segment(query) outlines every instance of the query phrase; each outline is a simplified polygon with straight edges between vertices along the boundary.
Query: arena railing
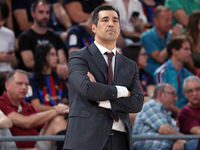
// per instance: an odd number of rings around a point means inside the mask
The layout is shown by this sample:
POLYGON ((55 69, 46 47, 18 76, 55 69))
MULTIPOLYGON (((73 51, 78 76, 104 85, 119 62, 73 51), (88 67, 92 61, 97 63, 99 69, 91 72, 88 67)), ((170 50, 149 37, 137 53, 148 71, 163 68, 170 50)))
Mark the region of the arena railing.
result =
MULTIPOLYGON (((8 136, 0 137, 0 141, 64 141, 65 136, 63 135, 56 135, 54 136, 8 136)), ((187 140, 196 139, 200 139, 200 135, 153 135, 155 136, 149 135, 134 135, 133 138, 133 140, 157 140, 166 139, 170 140, 183 139, 187 140)))

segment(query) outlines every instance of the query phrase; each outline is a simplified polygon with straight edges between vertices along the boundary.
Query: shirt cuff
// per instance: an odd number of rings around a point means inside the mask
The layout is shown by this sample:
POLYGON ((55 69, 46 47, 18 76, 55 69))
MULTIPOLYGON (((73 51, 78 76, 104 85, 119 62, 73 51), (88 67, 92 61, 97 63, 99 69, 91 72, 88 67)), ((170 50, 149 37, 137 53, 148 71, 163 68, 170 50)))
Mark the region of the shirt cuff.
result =
POLYGON ((117 90, 117 98, 124 97, 128 97, 129 95, 128 96, 129 92, 128 89, 126 87, 122 86, 116 86, 117 90))
POLYGON ((111 104, 109 100, 105 101, 101 101, 99 104, 99 107, 108 108, 106 109, 111 109, 111 104))

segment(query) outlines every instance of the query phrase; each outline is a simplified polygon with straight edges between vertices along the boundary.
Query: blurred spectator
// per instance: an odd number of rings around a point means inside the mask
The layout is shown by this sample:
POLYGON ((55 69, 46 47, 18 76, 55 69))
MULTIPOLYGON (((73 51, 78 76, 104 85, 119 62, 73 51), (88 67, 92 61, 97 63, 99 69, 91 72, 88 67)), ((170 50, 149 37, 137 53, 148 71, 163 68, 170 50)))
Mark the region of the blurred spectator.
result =
MULTIPOLYGON (((170 134, 177 135, 181 135, 180 131, 179 133, 174 119, 170 116, 170 112, 171 108, 174 104, 174 103, 177 99, 176 92, 174 88, 171 84, 163 83, 159 83, 161 84, 156 85, 153 96, 153 98, 145 103, 144 103, 142 111, 137 114, 132 130, 132 136, 137 135, 149 135, 153 136, 160 135, 166 135, 170 134)), ((161 140, 134 140, 133 142, 133 146, 134 150, 139 150, 160 149, 169 149, 178 150, 176 149, 183 150, 184 148, 184 144, 182 140, 173 141, 171 140, 163 140, 159 139, 161 140)))
POLYGON ((9 8, 7 4, 4 0, 0 0, 0 95, 2 95, 5 88, 4 86, 6 74, 10 71, 17 67, 18 63, 17 59, 15 55, 15 39, 13 31, 3 26, 6 22, 8 18, 9 14, 9 8))
POLYGON ((65 83, 60 78, 53 69, 57 66, 57 54, 55 49, 52 45, 48 44, 49 45, 38 45, 35 52, 35 64, 34 68, 33 73, 34 74, 30 75, 29 80, 30 84, 28 92, 26 96, 26 101, 30 102, 33 106, 37 108, 41 111, 43 111, 51 109, 56 105, 61 102, 67 101, 67 91, 65 83))
POLYGON ((160 5, 164 5, 164 4, 163 0, 139 0, 142 4, 144 13, 147 18, 149 25, 148 23, 146 27, 151 28, 153 25, 153 13, 155 8, 160 5))
MULTIPOLYGON (((0 135, 1 137, 8 136, 12 136, 9 129, 10 128, 13 126, 12 122, 9 118, 5 116, 1 110, 0 111, 0 135)), ((18 150, 16 146, 15 142, 11 141, 7 142, 2 142, 1 140, 0 145, 0 149, 3 150, 18 150)))
MULTIPOLYGON (((143 46, 139 44, 134 44, 136 45, 130 45, 124 48, 123 53, 123 55, 129 58, 137 63, 137 67, 140 73, 139 74, 140 81, 142 89, 144 93, 144 102, 148 101, 150 97, 154 96, 153 95, 154 87, 153 77, 150 74, 146 72, 144 68, 147 64, 147 57, 148 57, 143 46)), ((130 118, 131 126, 132 128, 136 115, 136 113, 131 113, 129 114, 130 118)))
POLYGON ((133 42, 138 42, 141 35, 141 33, 143 33, 145 29, 145 24, 147 23, 147 19, 143 12, 142 4, 137 0, 120 0, 114 1, 116 0, 110 0, 112 1, 108 1, 108 3, 114 6, 119 10, 120 14, 120 25, 122 33, 125 39, 125 44, 126 46, 135 43, 133 42))
POLYGON ((174 26, 178 23, 179 23, 186 27, 188 24, 188 20, 191 13, 195 10, 196 10, 200 9, 200 5, 199 0, 165 0, 165 6, 167 7, 172 11, 173 15, 173 26, 174 26))
MULTIPOLYGON (((178 115, 178 121, 179 127, 181 132, 187 134, 195 134, 200 135, 200 96, 200 80, 199 78, 195 76, 193 76, 186 78, 184 81, 184 87, 183 91, 185 95, 185 96, 188 100, 188 104, 180 110, 179 114, 178 115)), ((200 142, 198 146, 198 147, 196 150, 200 147, 200 142)), ((198 142, 198 140, 194 140, 197 142, 198 142)), ((195 142, 194 145, 197 145, 195 142)), ((189 147, 188 149, 190 149, 189 147)))
POLYGON ((185 96, 188 100, 188 104, 180 110, 179 114, 178 115, 178 119, 179 127, 181 132, 187 134, 196 134, 200 135, 200 97, 200 80, 198 77, 194 76, 190 76, 184 80, 183 89, 184 87, 183 91, 185 95, 185 96))
POLYGON ((147 59, 148 57, 145 50, 143 46, 139 44, 134 44, 136 45, 130 45, 124 48, 123 54, 127 57, 136 62, 137 63, 137 67, 140 73, 139 75, 140 77, 140 81, 144 94, 144 95, 148 100, 148 98, 153 96, 154 87, 154 83, 153 78, 148 72, 146 72, 144 68, 147 64, 147 59))
POLYGON ((36 47, 39 43, 39 45, 52 43, 55 48, 56 48, 58 55, 58 59, 59 65, 57 65, 57 73, 63 77, 65 79, 67 75, 67 69, 68 71, 67 64, 67 60, 66 55, 64 49, 65 48, 64 44, 58 35, 51 31, 47 28, 47 24, 49 20, 50 14, 50 8, 48 4, 45 0, 37 0, 33 5, 32 15, 34 19, 34 23, 31 27, 31 28, 25 31, 20 35, 19 40, 19 47, 20 59, 19 57, 20 63, 19 68, 28 71, 32 71, 33 68, 35 63, 34 55, 36 47))
POLYGON ((68 55, 73 51, 79 49, 84 48, 82 47, 89 46, 92 42, 93 44, 94 38, 94 33, 92 31, 92 21, 91 16, 86 22, 75 25, 70 28, 68 33, 67 40, 65 42, 66 47, 68 51, 68 55))
POLYGON ((104 1, 106 0, 63 0, 63 3, 64 7, 69 15, 71 19, 75 24, 79 23, 84 22, 90 18, 91 16, 91 14, 96 7, 100 5, 104 5, 108 4, 104 1))
MULTIPOLYGON (((29 83, 28 78, 25 72, 21 70, 17 70, 9 73, 7 76, 5 84, 6 90, 0 98, 0 108, 5 115, 13 122, 13 126, 10 130, 13 136, 20 136, 25 135, 23 136, 34 135, 55 135, 59 132, 66 129, 67 122, 64 118, 64 114, 69 113, 69 106, 62 104, 55 105, 53 109, 46 111, 40 113, 35 107, 28 103, 23 101, 26 95, 28 88, 29 83)), ((53 141, 30 141, 22 142, 16 141, 17 148, 32 148, 36 147, 41 150, 52 150, 56 148, 53 141)))
POLYGON ((179 109, 180 108, 184 107, 188 102, 183 93, 183 82, 186 77, 193 75, 184 67, 184 63, 186 63, 189 61, 191 53, 191 49, 189 41, 186 38, 182 37, 177 37, 172 39, 171 39, 167 45, 167 50, 169 57, 168 61, 166 61, 163 65, 156 69, 155 73, 154 71, 155 80, 156 78, 156 83, 159 83, 164 82, 172 84, 176 90, 177 96, 178 94, 178 99, 175 103, 175 105, 178 107, 173 107, 172 110, 173 112, 178 113, 179 109))
POLYGON ((190 61, 186 64, 187 68, 195 74, 197 74, 197 73, 200 68, 200 12, 199 10, 195 10, 189 17, 188 26, 186 28, 185 36, 189 39, 191 46, 191 52, 192 52, 190 61))
POLYGON ((168 56, 166 48, 166 45, 170 38, 172 38, 176 36, 179 36, 181 33, 182 26, 180 25, 175 26, 172 30, 172 32, 170 32, 171 26, 172 28, 172 13, 169 8, 163 7, 165 6, 159 6, 154 10, 153 19, 154 23, 154 27, 151 30, 147 31, 144 32, 141 37, 140 42, 144 47, 148 56, 149 56, 147 60, 147 66, 145 67, 146 71, 153 75, 153 73, 157 67, 158 68, 161 65, 167 60, 168 56))
MULTIPOLYGON (((26 30, 32 26, 34 21, 34 19, 31 14, 32 13, 32 9, 35 9, 31 6, 38 0, 12 0, 12 6, 14 21, 14 26, 16 37, 18 37, 20 33, 26 30)), ((64 8, 58 0, 46 0, 49 4, 50 9, 49 12, 50 17, 49 18, 47 26, 48 27, 55 31, 64 31, 71 26, 71 21, 69 17, 64 8)), ((42 4, 42 1, 41 2, 42 4)))

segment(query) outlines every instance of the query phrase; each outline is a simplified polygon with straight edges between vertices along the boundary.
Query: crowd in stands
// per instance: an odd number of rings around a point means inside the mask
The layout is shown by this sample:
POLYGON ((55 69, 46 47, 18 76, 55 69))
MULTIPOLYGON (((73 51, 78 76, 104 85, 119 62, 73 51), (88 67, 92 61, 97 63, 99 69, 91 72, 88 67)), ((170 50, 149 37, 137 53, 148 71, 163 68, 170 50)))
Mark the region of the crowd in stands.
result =
MULTIPOLYGON (((121 33, 117 41, 117 51, 121 54, 136 62, 140 75, 140 82, 144 93, 145 99, 144 105, 142 111, 137 114, 130 114, 131 123, 133 136, 137 134, 143 135, 172 134, 182 135, 183 134, 200 134, 200 41, 200 0, 83 0, 0 0, 0 115, 0 135, 5 136, 28 135, 64 135, 67 124, 67 115, 69 111, 68 98, 68 58, 71 52, 82 48, 89 45, 94 42, 94 34, 92 31, 92 23, 91 14, 96 7, 100 5, 112 5, 119 9, 121 33)), ((133 142, 134 149, 139 150, 160 149, 158 148, 169 149, 186 149, 189 147, 197 148, 197 140, 186 141, 180 140, 175 141, 167 140, 137 140, 133 142)), ((32 141, 28 142, 18 142, 0 143, 0 148, 8 149, 27 148, 30 150, 45 149, 61 149, 63 143, 57 143, 50 141, 41 141, 35 142, 32 141)))

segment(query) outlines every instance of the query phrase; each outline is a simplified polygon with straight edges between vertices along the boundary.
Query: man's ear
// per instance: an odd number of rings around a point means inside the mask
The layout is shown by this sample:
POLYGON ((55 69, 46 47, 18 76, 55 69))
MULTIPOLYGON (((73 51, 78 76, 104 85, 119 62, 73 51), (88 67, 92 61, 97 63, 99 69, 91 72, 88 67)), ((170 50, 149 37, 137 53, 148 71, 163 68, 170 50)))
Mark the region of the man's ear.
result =
POLYGON ((35 15, 34 12, 35 11, 31 11, 31 15, 34 20, 35 15))
POLYGON ((172 55, 176 54, 177 51, 179 51, 174 48, 172 48, 172 55))
POLYGON ((9 83, 7 82, 5 82, 5 89, 7 90, 9 83))
POLYGON ((93 33, 97 34, 96 33, 96 25, 94 24, 92 24, 92 29, 93 33))

